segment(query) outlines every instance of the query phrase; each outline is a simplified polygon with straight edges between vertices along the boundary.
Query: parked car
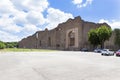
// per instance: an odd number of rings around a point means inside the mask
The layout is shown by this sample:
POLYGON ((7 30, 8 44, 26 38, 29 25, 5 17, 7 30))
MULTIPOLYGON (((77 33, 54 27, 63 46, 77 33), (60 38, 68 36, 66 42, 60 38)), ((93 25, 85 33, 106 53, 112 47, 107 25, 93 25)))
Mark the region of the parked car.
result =
POLYGON ((104 49, 101 51, 101 55, 109 55, 107 56, 111 55, 114 55, 114 52, 109 50, 110 49, 104 49))
POLYGON ((82 48, 81 51, 86 52, 89 50, 86 48, 82 48))
POLYGON ((102 49, 98 49, 98 48, 93 51, 96 53, 101 53, 102 51, 102 49))
POLYGON ((120 49, 115 53, 117 55, 115 56, 120 56, 120 49))

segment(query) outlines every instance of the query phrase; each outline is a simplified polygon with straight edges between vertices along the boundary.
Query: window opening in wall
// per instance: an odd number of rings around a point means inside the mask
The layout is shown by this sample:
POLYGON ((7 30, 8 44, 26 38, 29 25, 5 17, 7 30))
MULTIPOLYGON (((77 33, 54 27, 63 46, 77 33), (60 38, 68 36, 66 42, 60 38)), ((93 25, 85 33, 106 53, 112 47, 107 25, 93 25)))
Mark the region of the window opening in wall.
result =
POLYGON ((49 36, 48 41, 48 46, 51 46, 51 38, 49 36))
POLYGON ((60 47, 60 44, 56 44, 56 47, 60 47))
POLYGON ((40 39, 39 44, 41 47, 41 41, 40 39))

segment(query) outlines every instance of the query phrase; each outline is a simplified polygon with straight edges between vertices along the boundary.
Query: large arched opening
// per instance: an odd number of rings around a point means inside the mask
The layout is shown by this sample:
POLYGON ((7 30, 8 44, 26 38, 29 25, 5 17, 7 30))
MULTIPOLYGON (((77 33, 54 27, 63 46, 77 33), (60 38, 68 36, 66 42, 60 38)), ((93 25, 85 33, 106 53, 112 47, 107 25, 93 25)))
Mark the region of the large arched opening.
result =
POLYGON ((68 39, 69 43, 69 46, 75 46, 75 32, 74 31, 70 31, 68 34, 68 37, 69 41, 68 39))
POLYGON ((66 49, 72 49, 70 50, 77 48, 78 48, 78 28, 73 28, 71 29, 70 29, 66 31, 66 49))

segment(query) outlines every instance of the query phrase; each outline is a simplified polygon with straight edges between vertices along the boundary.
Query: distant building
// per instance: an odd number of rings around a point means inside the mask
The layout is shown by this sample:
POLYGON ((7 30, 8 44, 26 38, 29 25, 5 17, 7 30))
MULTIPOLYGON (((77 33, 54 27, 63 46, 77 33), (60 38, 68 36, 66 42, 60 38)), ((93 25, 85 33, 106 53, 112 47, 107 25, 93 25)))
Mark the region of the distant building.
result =
MULTIPOLYGON (((78 16, 73 19, 69 19, 65 22, 60 24, 55 28, 51 30, 46 29, 43 31, 38 31, 34 34, 33 35, 23 39, 19 42, 19 47, 22 48, 42 48, 49 49, 66 50, 79 50, 83 48, 92 49, 92 45, 89 43, 88 38, 88 32, 92 29, 94 29, 100 27, 101 25, 105 25, 109 27, 110 27, 109 25, 105 23, 101 24, 97 23, 89 22, 83 20, 78 16)), ((114 36, 112 36, 110 40, 105 43, 105 47, 109 48, 113 48, 114 46, 114 36)))

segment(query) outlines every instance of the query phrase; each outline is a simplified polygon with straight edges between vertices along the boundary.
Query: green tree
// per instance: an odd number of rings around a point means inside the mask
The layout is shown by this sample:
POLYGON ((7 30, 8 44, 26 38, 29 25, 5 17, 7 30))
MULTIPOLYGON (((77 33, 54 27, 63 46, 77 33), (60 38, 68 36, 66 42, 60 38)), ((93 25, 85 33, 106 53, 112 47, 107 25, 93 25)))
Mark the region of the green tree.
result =
POLYGON ((112 32, 111 28, 104 25, 103 25, 97 29, 97 35, 98 35, 101 47, 102 48, 104 48, 104 42, 105 42, 107 39, 108 41, 111 36, 112 32))
POLYGON ((4 43, 5 42, 0 41, 0 49, 4 49, 6 47, 4 43))
POLYGON ((116 29, 114 30, 115 34, 115 45, 117 45, 120 49, 120 29, 116 29))
POLYGON ((89 31, 88 34, 88 38, 89 42, 93 45, 94 48, 98 46, 100 43, 99 38, 97 34, 97 31, 93 29, 89 31))
POLYGON ((111 36, 112 32, 111 28, 104 25, 102 25, 102 26, 98 28, 93 30, 93 29, 88 32, 88 39, 93 46, 95 47, 99 45, 101 45, 101 48, 104 48, 104 43, 107 39, 108 41, 111 36))
POLYGON ((8 48, 15 48, 16 47, 17 49, 18 45, 18 42, 6 42, 5 44, 7 49, 8 48))

